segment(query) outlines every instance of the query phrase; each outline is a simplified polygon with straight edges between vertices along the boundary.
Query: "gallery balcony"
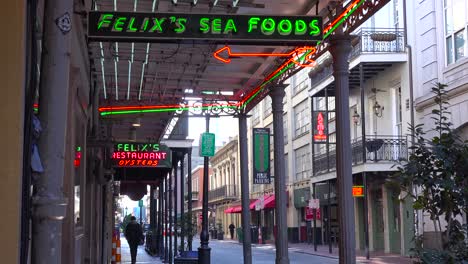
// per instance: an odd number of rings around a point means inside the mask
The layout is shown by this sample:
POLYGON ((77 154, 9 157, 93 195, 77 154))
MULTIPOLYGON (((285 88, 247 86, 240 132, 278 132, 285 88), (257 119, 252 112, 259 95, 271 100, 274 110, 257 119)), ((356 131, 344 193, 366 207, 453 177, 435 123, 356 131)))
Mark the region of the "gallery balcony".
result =
MULTIPOLYGON (((355 34, 351 41, 352 49, 349 60, 350 62, 350 86, 353 87, 359 86, 360 74, 358 65, 362 63, 364 67, 364 80, 368 79, 396 63, 407 61, 407 54, 405 53, 404 38, 404 29, 393 29, 377 28, 375 29, 363 28, 355 34)), ((333 83, 332 73, 333 73, 332 57, 329 55, 318 59, 318 66, 312 68, 309 74, 311 81, 311 87, 313 87, 318 91, 333 83)))
MULTIPOLYGON (((198 191, 192 191, 192 201, 198 201, 199 194, 198 191)), ((188 195, 189 194, 185 193, 185 200, 188 200, 188 195)))
POLYGON ((210 203, 222 201, 227 200, 234 200, 239 198, 240 194, 240 190, 239 190, 237 185, 224 185, 224 186, 211 190, 209 190, 208 197, 210 199, 208 199, 210 203))
MULTIPOLYGON (((364 149, 362 139, 357 139, 351 143, 352 149, 352 157, 353 173, 366 170, 367 171, 392 170, 396 169, 394 165, 408 159, 408 144, 407 137, 403 136, 371 136, 365 139, 365 147, 364 149), (359 165, 371 165, 363 167, 359 165), (364 163, 364 153, 366 160, 364 163), (357 167, 361 167, 358 171, 357 167)), ((313 175, 315 176, 331 172, 336 170, 336 151, 333 149, 327 153, 317 154, 313 157, 313 175)))

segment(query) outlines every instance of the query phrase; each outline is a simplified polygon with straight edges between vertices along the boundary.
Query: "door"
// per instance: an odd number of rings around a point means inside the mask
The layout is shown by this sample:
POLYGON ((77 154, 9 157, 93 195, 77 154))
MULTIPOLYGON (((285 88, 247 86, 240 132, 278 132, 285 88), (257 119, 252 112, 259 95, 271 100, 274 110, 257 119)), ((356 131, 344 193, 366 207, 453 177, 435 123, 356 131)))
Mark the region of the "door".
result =
POLYGON ((383 212, 384 208, 383 207, 382 190, 380 187, 377 189, 372 191, 371 201, 372 207, 372 229, 374 245, 374 250, 376 251, 380 250, 384 250, 384 229, 383 212))

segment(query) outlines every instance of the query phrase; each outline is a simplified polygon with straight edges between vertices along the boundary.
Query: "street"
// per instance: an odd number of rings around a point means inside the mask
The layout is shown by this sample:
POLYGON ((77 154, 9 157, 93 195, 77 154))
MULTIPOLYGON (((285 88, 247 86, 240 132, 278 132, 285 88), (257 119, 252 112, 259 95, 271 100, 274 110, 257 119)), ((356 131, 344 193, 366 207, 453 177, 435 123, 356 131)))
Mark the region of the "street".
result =
MULTIPOLYGON (((211 264, 236 264, 243 263, 243 253, 241 244, 235 242, 224 240, 220 241, 218 240, 214 240, 209 243, 211 250, 211 264)), ((274 245, 264 245, 258 246, 256 245, 252 247, 252 263, 257 264, 270 264, 275 262, 275 250, 274 245)), ((316 256, 297 252, 293 249, 289 249, 289 253, 290 263, 293 264, 309 263, 332 264, 338 263, 338 260, 333 258, 316 256)), ((162 263, 158 257, 152 257, 147 254, 144 249, 144 246, 140 246, 138 250, 137 263, 143 264, 144 263, 162 263)), ((131 263, 130 258, 130 251, 127 242, 124 237, 121 237, 121 241, 122 263, 131 263)), ((199 246, 199 240, 195 240, 193 246, 195 251, 199 246)))

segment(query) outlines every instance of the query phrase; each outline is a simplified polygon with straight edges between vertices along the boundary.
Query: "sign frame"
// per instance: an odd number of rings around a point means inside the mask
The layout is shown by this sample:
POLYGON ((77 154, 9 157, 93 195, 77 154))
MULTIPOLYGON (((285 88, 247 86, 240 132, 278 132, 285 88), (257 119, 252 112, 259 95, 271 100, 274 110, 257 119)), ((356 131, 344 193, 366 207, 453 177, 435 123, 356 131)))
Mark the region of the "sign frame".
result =
POLYGON ((152 42, 161 43, 165 42, 178 43, 191 41, 198 42, 210 41, 219 44, 245 44, 249 45, 263 43, 268 44, 296 46, 305 45, 310 46, 323 39, 323 18, 319 16, 280 16, 228 14, 174 13, 156 13, 104 11, 89 11, 88 16, 88 39, 96 41, 152 42))
POLYGON ((253 143, 253 184, 271 184, 271 175, 270 152, 270 128, 253 128, 253 135, 252 139, 253 143))

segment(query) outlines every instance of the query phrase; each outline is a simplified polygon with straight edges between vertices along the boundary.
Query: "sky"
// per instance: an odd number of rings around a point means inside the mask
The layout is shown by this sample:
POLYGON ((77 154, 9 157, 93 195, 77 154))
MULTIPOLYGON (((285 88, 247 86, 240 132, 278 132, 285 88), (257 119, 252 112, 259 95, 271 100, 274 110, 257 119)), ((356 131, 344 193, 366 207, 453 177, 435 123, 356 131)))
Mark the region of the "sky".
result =
MULTIPOLYGON (((224 117, 212 118, 210 120, 210 133, 215 133, 215 146, 222 146, 224 142, 228 142, 230 137, 235 137, 238 133, 238 119, 230 116, 222 116, 224 117)), ((193 144, 195 146, 199 146, 199 138, 201 133, 205 132, 205 118, 200 118, 190 117, 189 120, 189 138, 195 140, 193 144)))

